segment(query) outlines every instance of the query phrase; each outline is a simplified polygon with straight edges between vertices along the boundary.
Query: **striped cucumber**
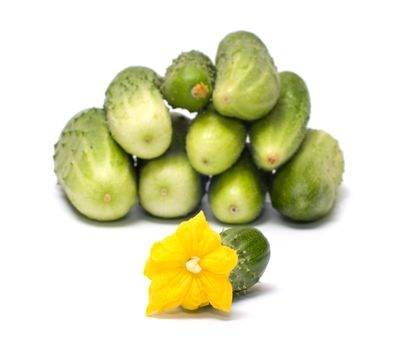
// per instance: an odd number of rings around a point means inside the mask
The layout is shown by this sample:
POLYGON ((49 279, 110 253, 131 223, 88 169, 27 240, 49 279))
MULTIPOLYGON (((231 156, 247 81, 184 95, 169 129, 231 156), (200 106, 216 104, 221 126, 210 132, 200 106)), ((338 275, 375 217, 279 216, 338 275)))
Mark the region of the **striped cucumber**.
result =
POLYGON ((238 261, 237 265, 232 271, 230 275, 230 280, 232 284, 234 292, 239 292, 243 293, 257 283, 264 272, 270 259, 270 246, 266 237, 257 229, 253 227, 236 227, 225 230, 221 234, 222 244, 236 250, 238 257, 238 261))

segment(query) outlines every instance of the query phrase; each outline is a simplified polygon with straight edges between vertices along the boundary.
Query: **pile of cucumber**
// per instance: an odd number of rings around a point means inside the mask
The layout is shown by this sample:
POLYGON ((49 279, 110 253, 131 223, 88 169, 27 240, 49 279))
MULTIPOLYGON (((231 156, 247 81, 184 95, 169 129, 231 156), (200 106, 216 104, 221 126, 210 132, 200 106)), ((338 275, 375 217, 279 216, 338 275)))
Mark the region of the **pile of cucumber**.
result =
POLYGON ((203 196, 207 193, 211 211, 219 221, 229 224, 245 224, 253 221, 261 214, 267 191, 275 209, 286 218, 297 221, 312 221, 325 216, 333 207, 344 169, 343 155, 336 140, 325 131, 307 129, 310 113, 309 93, 303 78, 292 72, 278 72, 265 44, 253 33, 239 31, 227 35, 219 44, 215 64, 203 53, 196 51, 183 53, 174 60, 163 78, 149 68, 139 66, 126 68, 116 76, 106 90, 104 109, 92 108, 80 112, 68 122, 55 146, 54 161, 58 181, 72 205, 82 214, 92 219, 102 221, 116 220, 125 216, 138 200, 142 208, 151 215, 162 218, 183 217, 199 208, 203 196))

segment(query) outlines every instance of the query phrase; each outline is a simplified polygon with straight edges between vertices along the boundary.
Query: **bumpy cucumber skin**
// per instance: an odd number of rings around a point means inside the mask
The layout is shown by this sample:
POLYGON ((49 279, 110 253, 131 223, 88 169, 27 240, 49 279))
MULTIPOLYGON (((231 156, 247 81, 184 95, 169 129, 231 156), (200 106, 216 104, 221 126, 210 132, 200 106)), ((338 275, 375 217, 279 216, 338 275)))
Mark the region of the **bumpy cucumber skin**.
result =
POLYGON ((173 136, 171 145, 168 151, 160 157, 152 160, 147 160, 141 165, 139 173, 139 193, 140 203, 144 210, 154 216, 162 218, 171 218, 182 217, 193 211, 200 204, 203 193, 203 178, 197 171, 193 169, 188 160, 185 151, 185 140, 187 131, 191 120, 178 114, 172 114, 173 132, 173 136))
POLYGON ((159 89, 160 83, 160 79, 156 73, 150 69, 145 67, 129 67, 120 72, 113 80, 106 91, 105 108, 107 115, 108 124, 113 137, 122 147, 126 152, 141 158, 148 159, 154 158, 163 154, 168 148, 171 142, 171 136, 172 132, 170 116, 159 89))
POLYGON ((58 181, 72 205, 82 214, 92 219, 100 221, 109 221, 119 219, 127 214, 136 201, 137 193, 135 174, 132 160, 111 137, 108 128, 105 113, 102 109, 93 108, 80 112, 67 123, 55 147, 54 161, 55 171, 58 181))
POLYGON ((264 272, 269 262, 271 253, 269 243, 265 236, 257 229, 252 227, 234 227, 221 232, 222 244, 236 250, 238 257, 238 261, 237 265, 232 271, 229 277, 233 287, 233 291, 237 293, 243 293, 257 283, 264 272))
POLYGON ((247 131, 242 122, 221 116, 214 109, 211 108, 199 114, 193 121, 186 138, 186 149, 189 160, 193 167, 199 172, 206 175, 215 175, 223 172, 232 166, 237 160, 244 149, 247 131))
POLYGON ((247 153, 245 152, 234 166, 223 173, 212 178, 208 192, 208 197, 211 210, 216 219, 224 223, 233 224, 245 224, 253 221, 259 216, 263 208, 265 196, 265 187, 260 174, 251 161, 247 153))
POLYGON ((251 151, 255 164, 264 170, 271 171, 279 167, 292 157, 292 156, 299 148, 306 134, 307 126, 310 114, 310 97, 305 82, 296 74, 292 72, 280 72, 281 89, 281 93, 277 104, 267 116, 253 123, 249 131, 251 146, 251 151))
POLYGON ((334 204, 338 187, 342 181, 342 177, 344 170, 344 161, 343 154, 336 140, 330 135, 323 131, 309 129, 303 143, 296 154, 285 165, 278 169, 272 181, 270 193, 273 207, 277 210, 285 217, 295 221, 313 221, 321 218, 330 212, 334 204))
POLYGON ((211 97, 214 84, 215 74, 215 68, 209 57, 198 51, 190 51, 181 54, 175 59, 167 70, 161 86, 161 90, 165 98, 172 107, 184 108, 192 112, 202 109, 209 101, 211 97))
POLYGON ((216 57, 216 65, 217 73, 213 95, 213 103, 217 111, 226 116, 239 118, 248 121, 259 119, 269 113, 276 103, 280 93, 280 83, 278 74, 272 58, 263 42, 257 36, 248 32, 240 31, 229 34, 220 42, 216 57))

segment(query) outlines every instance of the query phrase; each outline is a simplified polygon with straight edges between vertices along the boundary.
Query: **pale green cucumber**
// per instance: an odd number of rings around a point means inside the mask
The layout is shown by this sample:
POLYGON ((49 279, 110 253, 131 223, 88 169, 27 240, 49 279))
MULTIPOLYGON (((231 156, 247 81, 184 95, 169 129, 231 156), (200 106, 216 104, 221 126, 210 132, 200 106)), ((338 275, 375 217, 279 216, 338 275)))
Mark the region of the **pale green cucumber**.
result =
POLYGON ((185 150, 185 138, 191 120, 181 115, 172 114, 173 134, 172 142, 169 149, 165 154, 158 158, 142 162, 139 173, 139 194, 141 206, 149 213, 157 217, 166 218, 182 217, 194 210, 199 205, 204 192, 203 189, 204 179, 190 164, 187 158, 185 150))
POLYGON ((137 193, 133 161, 112 138, 109 132, 104 110, 93 108, 80 112, 69 121, 63 130, 55 148, 54 160, 55 170, 59 183, 72 205, 81 213, 89 218, 101 221, 106 221, 119 219, 127 214, 136 201, 137 193))
POLYGON ((122 147, 126 152, 134 155, 140 158, 147 159, 155 158, 163 154, 168 148, 170 144, 172 131, 170 116, 159 89, 160 83, 160 79, 156 73, 150 69, 145 67, 130 67, 120 72, 114 79, 109 86, 106 92, 105 107, 109 127, 113 137, 122 147))

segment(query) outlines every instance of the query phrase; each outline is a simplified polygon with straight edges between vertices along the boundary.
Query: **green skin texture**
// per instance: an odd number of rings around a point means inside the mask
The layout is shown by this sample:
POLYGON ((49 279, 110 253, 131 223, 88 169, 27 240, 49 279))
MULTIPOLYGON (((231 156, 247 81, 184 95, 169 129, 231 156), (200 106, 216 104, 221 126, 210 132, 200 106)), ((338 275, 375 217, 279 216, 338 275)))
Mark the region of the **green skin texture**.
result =
POLYGON ((279 167, 292 157, 292 156, 299 148, 306 134, 307 126, 310 114, 310 97, 305 83, 297 74, 290 72, 280 72, 281 88, 281 95, 276 105, 267 116, 254 123, 249 130, 249 134, 251 145, 251 151, 255 163, 259 167, 267 171, 271 171, 279 167))
POLYGON ((189 160, 193 167, 199 172, 206 175, 215 175, 223 172, 232 166, 237 160, 244 149, 246 137, 246 129, 242 122, 221 116, 214 109, 210 109, 198 115, 193 121, 186 139, 186 149, 189 160))
POLYGON ((229 277, 234 293, 244 293, 250 288, 257 283, 264 272, 269 262, 271 253, 269 243, 265 236, 257 229, 253 227, 234 227, 221 232, 222 244, 236 250, 238 257, 238 262, 236 266, 232 271, 229 277))
POLYGON ((163 154, 168 148, 170 144, 172 132, 170 116, 159 89, 160 82, 159 78, 155 72, 148 68, 142 67, 130 67, 120 72, 114 79, 109 86, 106 92, 105 105, 109 127, 113 137, 122 147, 126 152, 144 159, 150 159, 155 158, 163 154))
POLYGON ((192 168, 187 158, 185 150, 185 143, 186 133, 190 123, 189 119, 179 115, 172 115, 173 125, 173 139, 170 149, 163 155, 156 159, 146 161, 141 167, 139 175, 139 196, 141 206, 149 213, 157 217, 164 218, 172 218, 185 216, 196 208, 200 203, 203 193, 203 183, 202 176, 192 168))
POLYGON ((54 161, 55 171, 58 181, 72 205, 82 214, 92 219, 100 221, 109 221, 118 219, 126 215, 135 203, 137 196, 135 174, 132 160, 111 137, 108 128, 105 113, 102 109, 93 108, 80 112, 67 123, 55 147, 54 161))
POLYGON ((209 203, 213 214, 220 222, 231 224, 245 224, 251 222, 259 216, 263 207, 265 196, 265 189, 259 173, 249 158, 248 154, 245 152, 235 165, 228 170, 221 174, 212 178, 209 189, 208 194, 209 203))
POLYGON ((276 103, 278 99, 280 91, 280 83, 278 74, 272 58, 263 42, 257 36, 248 32, 240 31, 229 34, 220 42, 216 57, 216 65, 217 73, 213 95, 213 103, 217 111, 225 116, 234 117, 248 121, 259 119, 269 113, 276 103))
POLYGON ((310 129, 307 134, 303 143, 299 150, 290 161, 289 161, 277 171, 273 178, 270 193, 273 207, 281 214, 285 217, 295 221, 313 221, 321 218, 330 212, 335 201, 337 190, 342 180, 342 176, 344 171, 344 161, 343 154, 336 140, 326 132, 317 130, 310 129))
POLYGON ((202 109, 209 101, 211 97, 214 83, 215 73, 215 67, 209 58, 201 52, 195 51, 190 51, 180 55, 173 61, 172 65, 168 68, 162 83, 161 88, 162 93, 165 98, 172 107, 184 108, 192 112, 202 109), (192 93, 195 85, 202 83, 209 89, 205 97, 199 97, 192 93))

